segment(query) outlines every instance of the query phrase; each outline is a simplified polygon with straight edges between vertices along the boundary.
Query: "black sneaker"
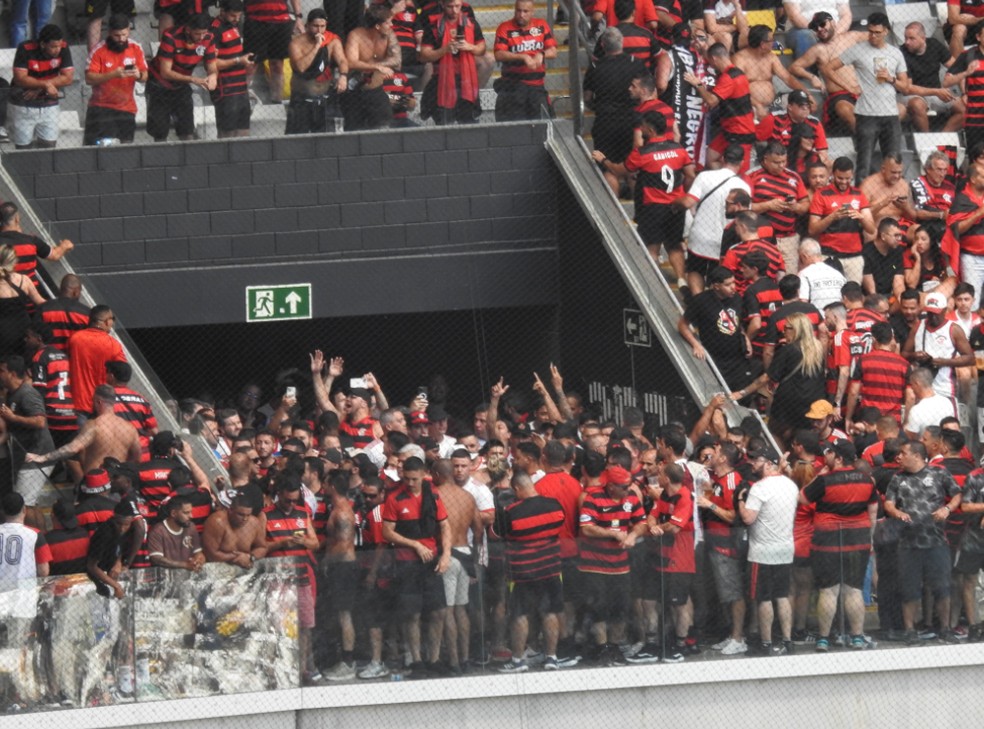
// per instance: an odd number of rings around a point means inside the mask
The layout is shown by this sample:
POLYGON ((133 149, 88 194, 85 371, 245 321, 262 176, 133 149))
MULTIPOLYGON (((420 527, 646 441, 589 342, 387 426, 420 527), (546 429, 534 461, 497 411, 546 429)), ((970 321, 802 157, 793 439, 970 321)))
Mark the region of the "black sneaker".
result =
POLYGON ((774 657, 783 656, 789 654, 789 649, 786 642, 779 642, 771 647, 769 654, 774 657))
POLYGON ((627 660, 618 646, 612 645, 608 645, 603 653, 602 664, 606 666, 624 666, 628 664, 627 660))
POLYGON ((646 643, 641 649, 634 654, 625 658, 630 664, 649 664, 659 662, 661 649, 659 645, 655 643, 646 643))
POLYGON ((675 650, 671 649, 664 654, 661 659, 663 663, 677 663, 685 661, 685 656, 681 653, 675 650))
POLYGON ((904 636, 904 641, 906 645, 911 646, 922 644, 923 640, 915 630, 911 629, 905 631, 904 636))

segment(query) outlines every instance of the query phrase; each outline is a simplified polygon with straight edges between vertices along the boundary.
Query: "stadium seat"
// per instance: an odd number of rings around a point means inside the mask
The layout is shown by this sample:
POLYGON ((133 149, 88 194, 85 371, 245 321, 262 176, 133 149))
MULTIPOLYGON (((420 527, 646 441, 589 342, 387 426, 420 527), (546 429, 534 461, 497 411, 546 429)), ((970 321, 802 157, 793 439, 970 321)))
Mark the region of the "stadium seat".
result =
POLYGON ((924 164, 926 159, 931 152, 936 151, 941 147, 954 147, 957 151, 957 158, 956 163, 959 168, 963 163, 965 150, 958 132, 927 132, 927 133, 913 133, 913 147, 918 157, 920 166, 924 164))
POLYGON ((912 22, 917 21, 921 22, 925 28, 927 37, 932 37, 940 27, 940 22, 934 14, 932 6, 928 3, 920 2, 918 3, 908 3, 896 5, 887 5, 885 9, 890 21, 893 33, 897 43, 901 44, 904 39, 904 32, 905 26, 912 22))
POLYGON ((831 160, 846 156, 856 161, 857 157, 853 137, 828 137, 828 155, 831 160))

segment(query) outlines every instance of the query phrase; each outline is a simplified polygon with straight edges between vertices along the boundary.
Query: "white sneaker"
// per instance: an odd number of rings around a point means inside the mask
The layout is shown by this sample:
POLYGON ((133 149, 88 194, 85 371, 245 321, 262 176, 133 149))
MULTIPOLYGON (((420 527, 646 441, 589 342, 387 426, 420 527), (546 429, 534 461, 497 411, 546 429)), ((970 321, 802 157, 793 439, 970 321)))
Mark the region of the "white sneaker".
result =
POLYGON ((0 141, 9 141, 9 135, 7 130, 4 126, 0 126, 0 141))
POLYGON ((748 649, 745 641, 744 640, 739 641, 729 638, 729 644, 723 648, 721 650, 722 655, 737 655, 746 653, 748 649))
POLYGON ((528 646, 523 656, 523 660, 528 664, 532 666, 539 665, 543 663, 545 657, 543 653, 536 651, 528 646))
POLYGON ((372 679, 381 678, 387 676, 390 672, 386 665, 380 662, 370 662, 358 675, 358 679, 372 679))
POLYGON ((324 678, 330 681, 339 681, 352 680, 356 678, 356 673, 354 664, 346 664, 343 660, 324 674, 324 678))
POLYGON ((729 636, 723 640, 711 646, 711 650, 718 651, 722 651, 725 647, 729 646, 733 639, 729 636))

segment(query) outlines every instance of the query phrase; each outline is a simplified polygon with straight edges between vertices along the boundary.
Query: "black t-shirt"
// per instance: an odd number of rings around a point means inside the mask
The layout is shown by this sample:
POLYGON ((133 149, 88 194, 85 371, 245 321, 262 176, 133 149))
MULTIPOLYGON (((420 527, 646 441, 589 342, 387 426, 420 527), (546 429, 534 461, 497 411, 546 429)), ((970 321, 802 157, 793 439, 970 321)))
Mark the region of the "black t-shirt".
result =
POLYGON ((617 55, 604 57, 588 69, 583 82, 584 90, 593 92, 593 105, 597 114, 616 113, 630 113, 635 105, 628 90, 634 77, 644 70, 644 66, 632 56, 623 53, 617 55))
POLYGON ((907 72, 911 80, 915 85, 930 88, 941 88, 941 67, 950 60, 951 55, 947 47, 935 38, 926 38, 926 49, 923 55, 918 56, 911 53, 903 43, 900 49, 906 64, 907 72))
POLYGON ((866 243, 861 250, 864 263, 863 275, 872 275, 874 279, 876 292, 888 296, 892 295, 893 280, 895 276, 904 274, 903 251, 901 247, 897 246, 892 249, 884 256, 879 252, 874 243, 866 243))
POLYGON ((918 320, 911 325, 906 321, 901 313, 890 314, 889 323, 892 327, 896 340, 901 347, 907 340, 912 328, 918 324, 918 320))
POLYGON ((743 317, 743 308, 741 299, 736 295, 722 301, 712 290, 707 290, 693 299, 685 311, 685 317, 699 332, 699 336, 702 346, 722 370, 730 370, 744 362, 746 353, 745 340, 741 324, 743 317))

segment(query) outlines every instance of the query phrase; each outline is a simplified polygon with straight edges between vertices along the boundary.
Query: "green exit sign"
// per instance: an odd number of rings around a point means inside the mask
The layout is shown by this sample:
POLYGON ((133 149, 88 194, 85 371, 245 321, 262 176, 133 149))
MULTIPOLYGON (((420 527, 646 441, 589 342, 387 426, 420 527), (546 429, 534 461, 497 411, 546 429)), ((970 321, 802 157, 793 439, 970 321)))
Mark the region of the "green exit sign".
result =
POLYGON ((250 323, 256 322, 298 319, 308 319, 312 318, 311 293, 311 283, 299 284, 260 286, 247 286, 246 291, 246 321, 250 323))

